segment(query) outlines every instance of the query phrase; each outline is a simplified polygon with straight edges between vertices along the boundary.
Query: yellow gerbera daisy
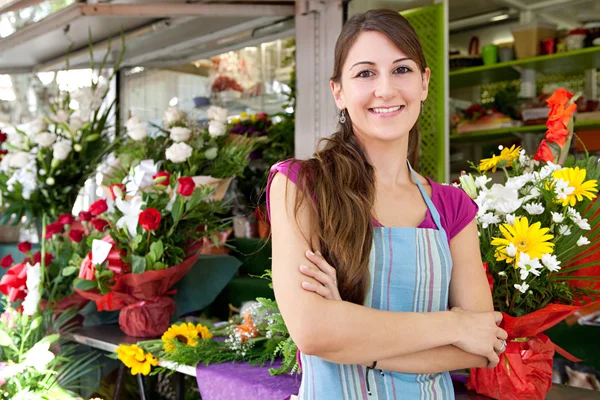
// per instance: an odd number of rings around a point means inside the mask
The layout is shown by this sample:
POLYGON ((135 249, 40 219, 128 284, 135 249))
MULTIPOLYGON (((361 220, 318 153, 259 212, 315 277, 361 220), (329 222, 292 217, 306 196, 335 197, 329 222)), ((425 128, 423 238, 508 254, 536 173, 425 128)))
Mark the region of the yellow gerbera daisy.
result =
POLYGON ((553 173, 553 177, 556 179, 562 179, 575 189, 571 194, 567 195, 565 199, 562 200, 562 205, 565 206, 570 205, 571 207, 575 206, 578 201, 582 201, 585 196, 588 200, 592 200, 597 197, 596 194, 598 191, 597 184, 597 180, 591 180, 585 181, 586 175, 586 169, 581 169, 578 167, 573 168, 564 168, 553 173))
POLYGON ((149 353, 146 353, 136 345, 129 345, 121 344, 116 350, 119 360, 127 367, 131 369, 131 374, 134 375, 140 374, 145 375, 149 374, 152 366, 158 366, 158 360, 149 353))
POLYGON ((521 151, 521 147, 513 145, 509 148, 503 148, 498 156, 495 155, 490 158, 486 159, 482 159, 480 162, 479 169, 481 172, 485 172, 490 169, 492 169, 492 172, 496 172, 497 168, 511 167, 516 159, 518 159, 521 151))
POLYGON ((198 334, 201 339, 211 339, 213 336, 209 329, 207 327, 200 324, 199 323, 196 327, 198 334))
POLYGON ((495 172, 497 168, 498 158, 498 157, 494 155, 491 158, 483 159, 480 162, 479 169, 482 173, 492 169, 492 172, 495 172))
POLYGON ((498 261, 506 260, 507 263, 512 263, 515 259, 518 264, 521 253, 526 253, 532 258, 541 258, 543 254, 552 253, 554 245, 551 241, 555 236, 548 234, 549 228, 541 228, 541 223, 539 222, 529 225, 527 217, 515 217, 514 225, 506 224, 499 225, 504 238, 493 238, 491 245, 497 246, 495 256, 498 261), (516 250, 516 254, 512 257, 508 253, 506 247, 512 244, 516 250))
POLYGON ((175 346, 174 341, 176 340, 187 345, 191 346, 195 346, 198 342, 198 336, 199 332, 194 324, 188 322, 177 325, 173 325, 165 332, 161 338, 163 343, 163 347, 166 352, 171 352, 175 351, 175 346))

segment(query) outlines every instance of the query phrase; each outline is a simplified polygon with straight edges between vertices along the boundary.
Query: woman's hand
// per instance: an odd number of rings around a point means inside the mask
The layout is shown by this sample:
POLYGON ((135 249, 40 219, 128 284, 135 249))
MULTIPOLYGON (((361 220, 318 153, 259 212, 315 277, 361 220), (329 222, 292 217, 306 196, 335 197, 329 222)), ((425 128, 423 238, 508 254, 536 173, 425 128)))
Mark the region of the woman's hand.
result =
POLYGON ((459 319, 459 336, 454 345, 467 352, 488 358, 488 368, 493 368, 498 364, 499 360, 498 354, 502 353, 505 349, 506 345, 504 341, 508 338, 508 333, 498 326, 502 320, 502 314, 498 312, 469 312, 456 307, 450 311, 456 314, 459 319))
POLYGON ((309 250, 306 252, 306 256, 316 267, 301 265, 299 267, 300 272, 306 276, 313 278, 314 281, 307 280, 302 282, 302 288, 307 291, 314 292, 329 300, 341 300, 337 285, 337 278, 335 268, 328 264, 319 252, 315 254, 309 250))

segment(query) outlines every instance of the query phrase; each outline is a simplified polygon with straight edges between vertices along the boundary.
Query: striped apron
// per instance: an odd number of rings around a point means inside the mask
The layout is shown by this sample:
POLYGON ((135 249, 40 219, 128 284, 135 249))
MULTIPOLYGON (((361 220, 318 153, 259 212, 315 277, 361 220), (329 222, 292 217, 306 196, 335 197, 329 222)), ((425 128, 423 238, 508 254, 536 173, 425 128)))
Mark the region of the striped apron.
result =
MULTIPOLYGON (((369 287, 364 305, 372 308, 397 312, 423 312, 446 311, 448 306, 448 296, 452 267, 452 260, 446 234, 440 222, 440 215, 411 168, 411 172, 427 205, 438 230, 407 227, 375 227, 369 266, 370 276, 369 287)), ((433 399, 454 400, 454 392, 449 372, 434 374, 410 374, 376 370, 367 375, 365 366, 350 364, 339 364, 326 361, 315 356, 301 354, 302 380, 298 398, 302 400, 344 400, 433 399)))

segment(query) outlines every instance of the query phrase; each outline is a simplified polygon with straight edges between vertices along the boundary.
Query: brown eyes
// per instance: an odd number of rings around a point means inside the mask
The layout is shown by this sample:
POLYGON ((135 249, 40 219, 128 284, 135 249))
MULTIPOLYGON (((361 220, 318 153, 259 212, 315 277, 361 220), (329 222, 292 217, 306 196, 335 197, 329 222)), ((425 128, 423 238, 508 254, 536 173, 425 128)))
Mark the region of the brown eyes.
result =
MULTIPOLYGON (((371 70, 363 70, 356 75, 357 78, 366 78, 371 77, 375 75, 371 70)), ((412 71, 409 67, 403 66, 399 66, 401 67, 396 68, 393 73, 396 74, 400 74, 402 75, 408 73, 412 71)))

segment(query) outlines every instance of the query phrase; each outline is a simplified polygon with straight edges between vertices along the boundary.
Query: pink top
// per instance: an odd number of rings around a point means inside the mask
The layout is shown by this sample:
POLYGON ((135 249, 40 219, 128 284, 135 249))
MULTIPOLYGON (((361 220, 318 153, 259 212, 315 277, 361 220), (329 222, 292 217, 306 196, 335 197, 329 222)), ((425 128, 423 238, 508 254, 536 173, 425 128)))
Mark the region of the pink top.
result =
MULTIPOLYGON (((432 192, 431 199, 439 214, 442 226, 447 233, 449 242, 455 236, 474 219, 478 211, 478 207, 474 201, 461 189, 453 186, 443 185, 426 178, 432 188, 432 192)), ((294 160, 286 160, 273 165, 271 168, 266 190, 267 210, 270 219, 270 186, 273 178, 277 172, 281 172, 296 184, 301 163, 293 163, 294 160)), ((417 228, 422 228, 437 229, 434 221, 428 208, 424 221, 417 228)), ((374 219, 373 223, 375 227, 382 227, 380 222, 374 219)))

